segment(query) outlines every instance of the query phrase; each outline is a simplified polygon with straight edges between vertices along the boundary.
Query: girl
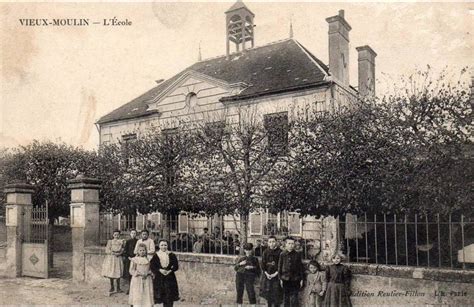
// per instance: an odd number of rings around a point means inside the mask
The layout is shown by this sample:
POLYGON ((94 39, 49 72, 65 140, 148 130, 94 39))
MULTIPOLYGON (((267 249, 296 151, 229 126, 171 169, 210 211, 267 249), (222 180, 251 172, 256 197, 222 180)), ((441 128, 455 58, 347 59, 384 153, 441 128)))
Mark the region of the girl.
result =
POLYGON ((178 261, 176 255, 173 253, 168 251, 168 241, 161 239, 159 242, 159 249, 153 256, 150 262, 151 269, 154 276, 153 284, 155 303, 159 304, 163 303, 164 307, 173 306, 174 301, 179 301, 179 294, 177 281, 175 273, 178 269, 178 261))
POLYGON ((114 230, 112 240, 108 240, 106 248, 106 255, 105 259, 103 263, 102 272, 102 276, 106 277, 110 279, 110 285, 109 296, 115 292, 114 287, 114 280, 116 280, 116 292, 121 292, 120 285, 120 279, 123 273, 123 264, 121 256, 124 250, 123 244, 123 240, 119 240, 120 234, 120 230, 114 230))
POLYGON ((154 302, 153 297, 153 293, 152 274, 150 268, 150 262, 147 257, 147 252, 146 245, 142 243, 137 246, 138 255, 130 260, 130 268, 129 272, 132 277, 130 285, 129 298, 129 304, 133 305, 144 306, 153 306, 154 302))
POLYGON ((310 261, 308 269, 309 269, 306 280, 306 285, 303 296, 305 301, 309 306, 314 307, 318 307, 322 306, 323 298, 324 294, 326 290, 326 275, 324 271, 322 271, 318 262, 314 260, 310 261))
POLYGON ((335 254, 332 259, 333 264, 329 266, 326 272, 327 287, 326 294, 323 304, 323 306, 332 307, 343 307, 352 306, 350 300, 349 293, 350 295, 350 287, 351 273, 349 269, 341 263, 341 260, 346 258, 343 254, 335 254))

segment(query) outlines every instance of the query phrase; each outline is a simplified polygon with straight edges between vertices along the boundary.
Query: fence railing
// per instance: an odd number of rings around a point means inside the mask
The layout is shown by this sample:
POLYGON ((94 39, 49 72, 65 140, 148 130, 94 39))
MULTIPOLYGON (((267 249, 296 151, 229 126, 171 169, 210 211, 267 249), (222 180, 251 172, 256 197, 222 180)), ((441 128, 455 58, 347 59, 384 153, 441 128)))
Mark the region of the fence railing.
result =
POLYGON ((386 214, 356 216, 347 214, 345 220, 340 221, 341 235, 349 261, 393 265, 400 265, 422 267, 455 268, 474 268, 474 224, 472 220, 463 215, 455 217, 451 215, 446 216, 436 215, 432 216, 410 215, 384 215, 386 214))
MULTIPOLYGON (((339 218, 339 231, 342 248, 346 253, 350 262, 361 262, 366 263, 423 267, 455 268, 472 269, 474 260, 474 224, 472 219, 462 216, 379 215, 355 216, 348 214, 345 219, 339 218)), ((165 216, 155 213, 147 215, 123 215, 101 214, 100 223, 100 238, 103 245, 111 238, 114 229, 120 229, 123 240, 129 238, 129 229, 133 228, 137 230, 148 229, 151 238, 157 241, 162 238, 168 240, 172 251, 232 255, 239 255, 241 236, 239 218, 234 216, 214 216, 192 215, 185 213, 165 216)), ((302 253, 305 259, 315 259, 320 252, 323 241, 323 233, 322 220, 311 217, 301 217, 292 213, 274 215, 265 213, 250 216, 248 226, 248 241, 254 243, 255 255, 260 256, 265 248, 267 239, 271 235, 276 237, 278 246, 282 246, 284 238, 289 235, 296 239, 296 249, 302 253)))
MULTIPOLYGON (((100 241, 103 246, 112 236, 112 232, 117 229, 121 231, 121 236, 124 240, 129 237, 129 229, 133 228, 137 230, 148 229, 150 237, 156 241, 163 238, 170 242, 170 249, 174 251, 230 255, 239 255, 241 238, 239 217, 233 216, 216 216, 209 217, 202 215, 193 215, 185 213, 165 216, 160 214, 142 215, 114 215, 102 212, 100 219, 100 241)), ((296 237, 296 249, 303 253, 306 258, 313 258, 319 253, 321 230, 321 221, 313 218, 302 219, 292 214, 282 214, 274 215, 266 213, 250 216, 248 226, 248 241, 254 243, 254 251, 256 256, 261 256, 265 247, 267 238, 271 235, 276 237, 278 246, 282 246, 284 238, 290 235, 296 237)))

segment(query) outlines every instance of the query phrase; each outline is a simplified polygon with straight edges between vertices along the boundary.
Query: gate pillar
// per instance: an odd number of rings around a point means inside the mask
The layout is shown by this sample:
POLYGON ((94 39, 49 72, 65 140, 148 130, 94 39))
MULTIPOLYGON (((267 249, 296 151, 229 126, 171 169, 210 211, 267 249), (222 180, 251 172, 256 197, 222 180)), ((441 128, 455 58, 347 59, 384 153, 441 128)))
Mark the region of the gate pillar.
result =
POLYGON ((86 246, 95 246, 99 245, 99 193, 101 181, 97 179, 84 177, 83 175, 78 175, 76 178, 68 181, 68 187, 71 191, 70 217, 71 221, 73 259, 73 281, 84 281, 85 277, 85 264, 84 251, 86 246))
POLYGON ((22 241, 25 235, 26 227, 25 223, 27 220, 23 215, 28 214, 32 211, 27 209, 32 207, 32 195, 34 192, 34 187, 31 185, 23 183, 13 183, 5 186, 4 191, 6 195, 6 219, 7 239, 6 262, 5 274, 9 277, 20 277, 22 270, 22 241))

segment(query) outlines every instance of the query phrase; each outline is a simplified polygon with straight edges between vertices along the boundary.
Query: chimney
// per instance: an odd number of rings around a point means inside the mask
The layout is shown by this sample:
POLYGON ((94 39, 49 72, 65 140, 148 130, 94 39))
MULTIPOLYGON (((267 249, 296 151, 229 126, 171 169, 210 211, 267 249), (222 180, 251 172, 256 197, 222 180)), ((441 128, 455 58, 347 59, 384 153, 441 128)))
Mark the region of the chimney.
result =
POLYGON ((373 49, 367 45, 359 47, 356 48, 358 54, 358 88, 360 96, 375 95, 375 58, 377 55, 373 49))
POLYGON ((351 27, 344 18, 344 10, 339 10, 338 15, 327 18, 326 20, 329 26, 328 37, 329 35, 329 69, 332 76, 346 86, 349 86, 349 32, 351 27))

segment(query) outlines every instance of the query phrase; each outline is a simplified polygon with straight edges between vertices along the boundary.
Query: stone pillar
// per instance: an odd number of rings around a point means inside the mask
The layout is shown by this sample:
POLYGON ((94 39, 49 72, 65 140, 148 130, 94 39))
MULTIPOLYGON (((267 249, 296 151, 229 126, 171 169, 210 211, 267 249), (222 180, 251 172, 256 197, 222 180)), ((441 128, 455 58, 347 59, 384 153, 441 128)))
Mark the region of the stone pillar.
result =
POLYGON ((32 211, 27 209, 32 207, 32 195, 34 192, 34 187, 24 183, 16 183, 5 186, 4 192, 6 195, 6 219, 7 239, 6 262, 5 274, 9 277, 20 277, 22 270, 22 246, 21 244, 25 234, 24 215, 32 211))
POLYGON ((71 191, 70 217, 71 221, 73 260, 73 281, 84 281, 85 275, 85 266, 84 249, 88 246, 97 246, 100 244, 99 239, 99 193, 101 181, 97 179, 84 177, 83 175, 78 175, 76 178, 68 181, 68 187, 71 191))
POLYGON ((330 216, 323 218, 322 223, 322 231, 321 248, 321 252, 319 260, 323 263, 330 264, 332 260, 332 256, 339 250, 339 219, 332 216, 330 216))

